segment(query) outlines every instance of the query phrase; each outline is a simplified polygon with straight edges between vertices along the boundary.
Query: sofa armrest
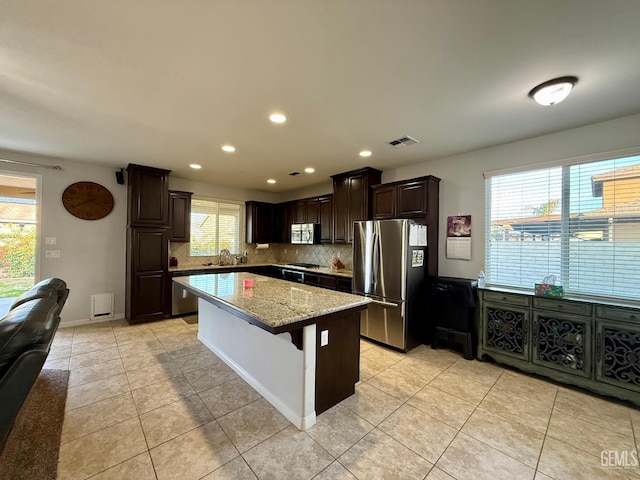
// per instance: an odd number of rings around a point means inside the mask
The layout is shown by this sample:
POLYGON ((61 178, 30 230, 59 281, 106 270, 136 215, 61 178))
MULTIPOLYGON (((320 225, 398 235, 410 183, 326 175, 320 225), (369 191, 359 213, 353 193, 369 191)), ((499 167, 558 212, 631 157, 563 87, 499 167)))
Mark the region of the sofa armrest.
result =
POLYGON ((4 447, 6 440, 15 420, 43 366, 48 354, 49 346, 42 345, 27 351, 19 356, 0 380, 0 399, 2 399, 2 407, 0 410, 0 453, 4 447))

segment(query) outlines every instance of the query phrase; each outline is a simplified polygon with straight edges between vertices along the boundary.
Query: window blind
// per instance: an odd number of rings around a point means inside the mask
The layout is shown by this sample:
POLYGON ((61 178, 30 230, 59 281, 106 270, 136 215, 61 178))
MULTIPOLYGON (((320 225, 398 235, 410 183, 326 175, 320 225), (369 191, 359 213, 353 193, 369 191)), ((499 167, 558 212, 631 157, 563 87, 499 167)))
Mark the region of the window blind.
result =
POLYGON ((530 289, 551 274, 568 294, 640 301, 640 193, 640 156, 636 156, 568 165, 556 166, 509 174, 493 176, 487 179, 486 197, 487 205, 486 281, 488 285, 526 288, 530 289))
POLYGON ((239 254, 241 250, 240 242, 241 204, 226 203, 205 199, 192 199, 191 208, 191 233, 190 256, 211 256, 218 255, 221 249, 227 249, 233 254, 239 254))

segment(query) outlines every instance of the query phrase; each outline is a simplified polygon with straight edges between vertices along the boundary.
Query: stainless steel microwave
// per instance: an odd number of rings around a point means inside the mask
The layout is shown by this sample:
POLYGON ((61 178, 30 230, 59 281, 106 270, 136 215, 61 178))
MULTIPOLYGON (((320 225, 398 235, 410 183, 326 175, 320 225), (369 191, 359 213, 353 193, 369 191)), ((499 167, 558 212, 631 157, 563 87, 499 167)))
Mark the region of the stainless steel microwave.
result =
POLYGON ((316 243, 319 235, 318 224, 309 223, 307 224, 291 224, 291 244, 312 244, 316 243))

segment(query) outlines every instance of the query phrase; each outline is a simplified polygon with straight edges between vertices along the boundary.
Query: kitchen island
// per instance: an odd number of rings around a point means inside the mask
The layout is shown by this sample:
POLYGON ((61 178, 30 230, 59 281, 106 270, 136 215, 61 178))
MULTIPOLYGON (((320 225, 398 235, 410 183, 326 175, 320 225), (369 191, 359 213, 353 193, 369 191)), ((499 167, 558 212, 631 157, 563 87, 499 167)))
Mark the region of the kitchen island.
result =
POLYGON ((360 311, 366 309, 370 300, 364 297, 304 285, 245 272, 196 275, 174 278, 174 282, 198 297, 199 326, 198 339, 215 353, 297 427, 303 430, 313 425, 318 414, 353 394, 359 377, 360 325, 360 311))

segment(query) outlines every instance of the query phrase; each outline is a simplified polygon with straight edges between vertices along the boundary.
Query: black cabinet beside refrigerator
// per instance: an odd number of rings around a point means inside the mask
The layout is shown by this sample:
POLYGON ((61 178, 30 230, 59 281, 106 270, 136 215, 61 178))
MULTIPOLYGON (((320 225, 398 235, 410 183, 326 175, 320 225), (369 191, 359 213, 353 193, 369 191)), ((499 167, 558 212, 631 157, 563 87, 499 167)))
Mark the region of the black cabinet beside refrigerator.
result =
POLYGON ((477 295, 477 280, 449 277, 430 277, 428 281, 429 301, 429 313, 425 323, 424 343, 432 343, 432 348, 436 349, 443 345, 461 345, 466 359, 472 361, 475 357, 475 350, 477 343, 477 317, 476 313, 477 295))
POLYGON ((353 293, 371 298, 372 302, 361 315, 361 336, 404 352, 422 343, 421 328, 425 314, 426 300, 427 248, 427 227, 410 220, 400 219, 355 222, 353 241, 353 293))

